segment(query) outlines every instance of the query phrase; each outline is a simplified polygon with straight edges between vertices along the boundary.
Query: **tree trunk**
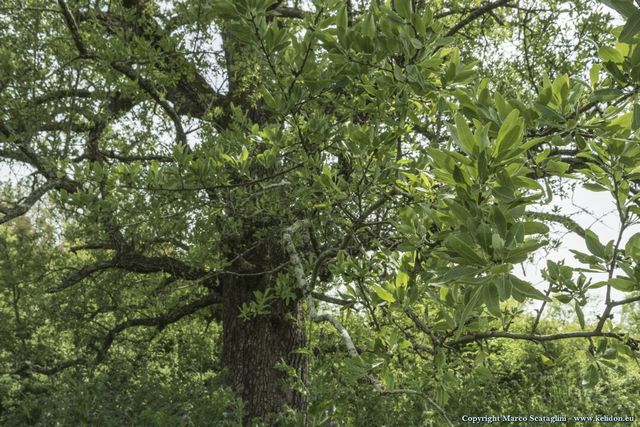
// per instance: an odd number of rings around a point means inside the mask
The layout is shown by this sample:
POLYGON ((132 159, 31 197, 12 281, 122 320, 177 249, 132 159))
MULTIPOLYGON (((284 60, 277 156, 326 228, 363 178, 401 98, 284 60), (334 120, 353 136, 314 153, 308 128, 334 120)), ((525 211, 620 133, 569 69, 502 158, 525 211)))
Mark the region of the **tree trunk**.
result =
POLYGON ((283 407, 287 406, 302 414, 306 411, 306 400, 304 395, 292 389, 290 380, 282 363, 295 370, 298 380, 307 383, 307 360, 304 355, 295 351, 306 346, 306 338, 301 324, 302 316, 299 303, 287 305, 278 301, 273 304, 269 314, 257 316, 247 320, 240 318, 240 309, 243 303, 248 303, 255 300, 253 292, 257 290, 264 291, 269 284, 265 276, 245 276, 223 286, 223 340, 222 363, 227 372, 226 383, 243 399, 245 406, 244 424, 248 426, 252 418, 259 417, 269 424, 274 414, 282 411, 283 407))

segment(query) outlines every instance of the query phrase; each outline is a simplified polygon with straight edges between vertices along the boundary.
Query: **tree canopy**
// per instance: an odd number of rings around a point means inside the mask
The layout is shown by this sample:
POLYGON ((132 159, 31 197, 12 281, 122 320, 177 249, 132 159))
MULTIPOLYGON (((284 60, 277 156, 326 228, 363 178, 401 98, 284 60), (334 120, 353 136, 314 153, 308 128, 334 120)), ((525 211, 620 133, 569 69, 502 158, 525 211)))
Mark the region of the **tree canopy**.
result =
POLYGON ((637 414, 637 401, 606 397, 637 393, 638 322, 636 303, 640 300, 640 234, 632 231, 640 216, 640 105, 640 9, 630 0, 475 1, 296 1, 6 0, 0 10, 0 172, 4 182, 0 192, 0 422, 9 425, 397 425, 458 425, 463 415, 583 413, 637 414), (616 233, 601 236, 550 205, 576 186, 608 194, 617 214, 616 233), (568 247, 577 263, 547 260, 544 253, 563 245, 558 229, 580 236, 586 249, 568 247), (524 268, 534 259, 544 265, 541 281, 534 281, 524 268), (584 311, 598 293, 603 296, 595 319, 584 311))

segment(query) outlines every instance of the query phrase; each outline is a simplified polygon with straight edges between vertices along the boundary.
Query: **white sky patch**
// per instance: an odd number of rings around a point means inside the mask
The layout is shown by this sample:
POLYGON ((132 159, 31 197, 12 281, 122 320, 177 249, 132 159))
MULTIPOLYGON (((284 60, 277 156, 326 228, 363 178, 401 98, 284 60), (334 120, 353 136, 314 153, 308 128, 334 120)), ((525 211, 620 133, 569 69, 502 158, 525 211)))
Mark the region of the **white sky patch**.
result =
MULTIPOLYGON (((579 185, 573 191, 569 186, 569 181, 565 180, 563 187, 567 189, 566 199, 555 197, 550 204, 543 207, 540 211, 552 213, 554 207, 558 207, 561 215, 567 216, 583 228, 592 230, 605 245, 611 240, 617 239, 620 227, 620 223, 614 200, 609 192, 595 192, 587 190, 579 185)), ((548 288, 548 282, 542 278, 541 270, 545 268, 548 259, 556 262, 563 261, 566 266, 588 268, 588 266, 577 261, 570 249, 589 253, 583 238, 575 233, 567 231, 563 225, 552 225, 551 237, 560 238, 560 247, 547 252, 539 251, 535 254, 533 262, 528 262, 519 267, 514 268, 514 274, 530 282, 543 292, 548 288)), ((596 317, 603 312, 606 292, 606 286, 588 291, 589 300, 584 309, 586 323, 597 321, 596 317)), ((633 234, 640 232, 640 225, 633 225, 626 228, 620 245, 621 249, 633 234)), ((607 273, 584 273, 586 277, 594 283, 607 280, 607 273)), ((611 296, 612 300, 620 300, 625 298, 626 293, 612 289, 611 296)), ((622 307, 616 307, 612 312, 614 316, 614 323, 620 320, 620 314, 622 307)), ((538 308, 541 303, 530 304, 530 308, 538 308)), ((616 274, 622 274, 620 270, 616 270, 616 274)))

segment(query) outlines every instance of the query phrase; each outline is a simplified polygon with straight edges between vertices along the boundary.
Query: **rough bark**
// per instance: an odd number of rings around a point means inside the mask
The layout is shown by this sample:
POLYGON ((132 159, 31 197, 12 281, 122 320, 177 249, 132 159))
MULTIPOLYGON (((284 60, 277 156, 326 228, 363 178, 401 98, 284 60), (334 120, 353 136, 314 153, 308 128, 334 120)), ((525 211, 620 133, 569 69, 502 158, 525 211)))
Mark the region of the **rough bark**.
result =
POLYGON ((302 314, 298 304, 289 305, 277 304, 272 309, 270 314, 257 316, 247 320, 240 318, 240 307, 254 299, 253 292, 258 289, 263 290, 269 285, 267 276, 246 276, 223 287, 223 341, 222 364, 227 371, 226 382, 243 400, 245 405, 245 425, 249 425, 251 419, 258 417, 271 425, 273 414, 281 412, 283 407, 287 406, 301 413, 305 413, 306 403, 305 396, 292 388, 287 373, 281 366, 283 362, 296 371, 298 380, 306 384, 307 374, 307 360, 304 355, 295 351, 306 346, 306 338, 301 324, 302 314))

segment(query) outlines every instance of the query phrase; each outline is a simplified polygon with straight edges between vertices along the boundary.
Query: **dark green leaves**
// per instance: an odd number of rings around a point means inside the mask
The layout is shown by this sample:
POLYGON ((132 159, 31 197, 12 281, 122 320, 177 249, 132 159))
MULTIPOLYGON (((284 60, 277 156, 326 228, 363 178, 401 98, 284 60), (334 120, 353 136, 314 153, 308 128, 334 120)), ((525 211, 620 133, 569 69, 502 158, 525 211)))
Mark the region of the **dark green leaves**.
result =
POLYGON ((638 9, 634 5, 632 0, 600 0, 600 2, 609 7, 613 9, 625 17, 630 18, 638 9))
POLYGON ((633 43, 635 36, 640 30, 640 10, 635 10, 631 16, 628 19, 620 35, 619 40, 626 43, 633 43))
POLYGON ((484 265, 488 262, 477 253, 475 249, 466 242, 458 237, 454 236, 451 236, 445 240, 445 246, 463 259, 466 263, 478 265, 484 265))
POLYGON ((528 256, 536 250, 542 247, 548 243, 547 241, 539 241, 534 239, 530 239, 523 242, 523 243, 515 248, 508 251, 503 259, 506 262, 514 263, 518 263, 522 262, 526 260, 528 256))
POLYGON ((473 134, 469 128, 463 116, 457 113, 454 118, 455 127, 450 127, 451 133, 453 138, 456 143, 463 151, 469 155, 472 155, 476 144, 475 138, 473 134))
MULTIPOLYGON (((638 130, 640 127, 640 107, 638 103, 634 103, 633 108, 633 112, 631 129, 634 131, 638 130)), ((638 47, 635 48, 638 49, 638 47)))
POLYGON ((519 116, 519 110, 513 110, 506 118, 499 130, 494 151, 496 157, 499 153, 507 151, 520 143, 524 132, 524 121, 519 116))
POLYGON ((401 16, 406 19, 410 19, 412 13, 411 6, 411 0, 395 0, 394 3, 396 12, 401 16))
POLYGON ((526 298, 530 298, 538 300, 549 301, 551 300, 541 292, 531 285, 530 283, 520 279, 515 276, 509 274, 509 279, 512 286, 512 291, 514 298, 519 299, 526 298))
MULTIPOLYGON (((477 286, 467 292, 468 299, 465 298, 465 302, 462 310, 459 317, 458 322, 461 327, 469 318, 477 306, 481 303, 481 299, 483 292, 483 286, 477 286)), ((462 334, 463 328, 459 327, 456 333, 457 338, 462 334)))
POLYGON ((497 288, 494 283, 489 283, 483 286, 483 300, 489 312, 494 316, 498 318, 502 317, 500 306, 500 296, 497 288))

